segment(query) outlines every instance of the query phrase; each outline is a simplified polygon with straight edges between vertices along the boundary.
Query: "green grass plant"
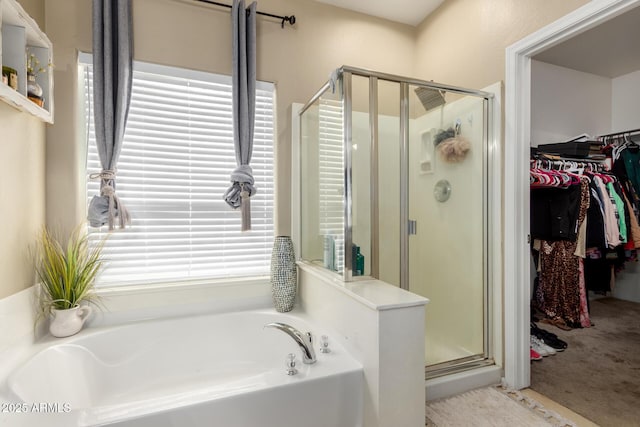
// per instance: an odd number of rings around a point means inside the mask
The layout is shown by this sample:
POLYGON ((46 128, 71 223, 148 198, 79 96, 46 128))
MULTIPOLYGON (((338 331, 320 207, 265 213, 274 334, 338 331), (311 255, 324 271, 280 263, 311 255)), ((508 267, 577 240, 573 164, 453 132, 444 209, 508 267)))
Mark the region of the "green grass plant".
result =
POLYGON ((95 245, 90 245, 88 236, 82 228, 78 227, 72 232, 65 246, 61 244, 59 239, 45 227, 38 236, 36 255, 36 270, 37 276, 41 283, 41 304, 42 314, 48 314, 53 309, 63 310, 71 308, 83 302, 95 303, 97 299, 93 285, 96 277, 103 265, 102 250, 104 246, 105 239, 95 245))

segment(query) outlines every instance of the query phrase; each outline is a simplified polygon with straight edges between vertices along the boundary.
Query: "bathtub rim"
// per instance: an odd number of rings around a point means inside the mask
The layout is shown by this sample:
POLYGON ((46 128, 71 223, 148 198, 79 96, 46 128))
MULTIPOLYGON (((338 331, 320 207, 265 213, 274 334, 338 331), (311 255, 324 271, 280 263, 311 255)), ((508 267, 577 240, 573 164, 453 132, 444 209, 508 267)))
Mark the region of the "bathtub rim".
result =
MULTIPOLYGON (((280 313, 271 307, 263 307, 255 309, 189 314, 166 318, 154 318, 102 325, 86 328, 73 336, 58 338, 46 335, 30 345, 24 346, 20 352, 4 366, 0 367, 0 397, 18 398, 9 387, 9 381, 14 374, 24 367, 34 358, 40 354, 59 346, 74 345, 82 345, 83 341, 93 339, 102 335, 117 334, 118 329, 126 329, 155 324, 159 325, 183 321, 184 322, 196 322, 202 318, 213 318, 221 316, 266 315, 275 318, 270 320, 286 321, 291 318, 299 320, 302 324, 317 332, 314 338, 314 346, 319 347, 319 335, 325 334, 329 336, 331 345, 339 349, 340 357, 345 357, 348 362, 348 369, 338 371, 325 376, 337 375, 354 369, 363 372, 363 364, 344 342, 344 337, 337 331, 329 326, 321 325, 306 313, 297 308, 287 313, 280 313)), ((308 376, 304 375, 303 381, 313 380, 318 376, 308 376)), ((0 360, 4 354, 0 352, 0 360)), ((283 357, 286 352, 283 348, 283 357)))

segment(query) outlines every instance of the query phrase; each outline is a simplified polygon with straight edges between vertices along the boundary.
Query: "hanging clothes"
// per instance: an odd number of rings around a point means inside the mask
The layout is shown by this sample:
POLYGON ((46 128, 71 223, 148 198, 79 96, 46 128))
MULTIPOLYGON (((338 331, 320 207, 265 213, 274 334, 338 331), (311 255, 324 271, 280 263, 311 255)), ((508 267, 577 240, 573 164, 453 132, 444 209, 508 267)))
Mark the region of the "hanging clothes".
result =
POLYGON ((614 213, 617 221, 619 233, 619 239, 621 243, 626 243, 627 239, 627 230, 626 223, 629 221, 624 218, 626 217, 624 204, 620 196, 617 192, 612 182, 606 184, 607 193, 609 193, 611 202, 614 209, 614 213))
POLYGON ((533 239, 550 240, 575 240, 577 236, 577 219, 581 197, 581 188, 577 185, 573 185, 567 188, 540 188, 531 192, 531 198, 530 211, 531 219, 531 235, 533 239))
POLYGON ((610 174, 595 174, 592 178, 590 199, 591 203, 587 213, 587 249, 584 263, 585 289, 599 293, 609 292, 614 288, 616 274, 623 270, 626 262, 637 258, 636 249, 640 247, 640 221, 638 215, 640 180, 640 147, 631 140, 625 133, 599 138, 603 145, 603 151, 611 162, 610 174), (604 237, 601 235, 604 228, 604 237))
MULTIPOLYGON (((611 170, 616 179, 613 185, 623 202, 625 213, 625 219, 627 227, 627 243, 624 248, 630 251, 640 248, 640 239, 639 216, 638 204, 640 200, 638 196, 638 190, 640 187, 640 147, 632 141, 627 135, 606 142, 611 142, 605 146, 611 157, 613 162, 611 170)), ((630 258, 635 258, 635 255, 630 254, 630 258)))
MULTIPOLYGON (((572 240, 542 240, 539 253, 539 263, 540 267, 539 280, 535 297, 536 306, 557 326, 579 327, 588 322, 581 320, 581 285, 580 258, 574 255, 577 245, 577 238, 572 240)), ((577 216, 577 229, 586 217, 590 199, 589 182, 587 178, 582 178, 580 186, 576 186, 579 197, 577 216)))
POLYGON ((628 239, 628 243, 631 243, 631 247, 625 247, 625 249, 635 249, 640 248, 640 224, 637 217, 634 213, 634 209, 625 192, 623 190, 623 196, 627 209, 629 215, 630 231, 631 237, 632 238, 628 239))
POLYGON ((615 204, 613 203, 604 183, 600 176, 597 175, 593 177, 596 184, 596 191, 598 192, 600 201, 604 211, 604 220, 606 240, 608 248, 613 248, 617 246, 621 243, 620 236, 620 232, 616 216, 616 212, 615 204))
POLYGON ((609 154, 615 150, 618 160, 612 164, 614 174, 602 172, 602 163, 544 159, 532 160, 530 173, 531 193, 531 234, 534 239, 532 249, 538 273, 535 283, 533 307, 539 309, 550 322, 562 328, 591 327, 588 308, 588 290, 604 293, 612 290, 615 283, 615 274, 622 269, 627 261, 636 258, 636 249, 640 241, 639 197, 630 176, 636 176, 640 179, 640 162, 636 171, 630 171, 625 165, 625 160, 634 156, 625 154, 631 145, 626 141, 626 147, 609 147, 609 154))
POLYGON ((629 148, 627 148, 622 151, 621 156, 623 160, 626 172, 629 180, 633 186, 636 194, 640 194, 640 151, 634 151, 629 148))
POLYGON ((604 209, 595 180, 592 179, 589 184, 590 196, 590 203, 587 212, 587 226, 586 247, 589 248, 603 248, 607 247, 606 233, 605 229, 604 218, 605 216, 604 209))
POLYGON ((605 293, 611 291, 610 283, 611 281, 611 267, 610 263, 606 258, 606 253, 602 250, 598 248, 593 248, 587 252, 587 256, 584 260, 584 273, 586 289, 597 293, 605 293))
POLYGON ((579 294, 580 302, 580 325, 584 328, 591 327, 587 292, 584 271, 584 259, 579 257, 579 288, 580 296, 579 294))

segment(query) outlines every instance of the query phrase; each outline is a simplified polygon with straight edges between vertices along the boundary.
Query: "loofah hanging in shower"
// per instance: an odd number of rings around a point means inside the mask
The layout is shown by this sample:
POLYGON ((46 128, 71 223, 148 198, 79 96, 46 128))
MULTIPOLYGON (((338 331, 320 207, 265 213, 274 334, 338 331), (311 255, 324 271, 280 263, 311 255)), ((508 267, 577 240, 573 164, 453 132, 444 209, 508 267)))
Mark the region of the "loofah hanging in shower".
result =
POLYGON ((439 153, 442 160, 448 163, 458 163, 463 161, 471 147, 470 141, 460 135, 461 123, 459 119, 455 122, 455 127, 451 127, 446 130, 442 130, 435 136, 434 141, 436 148, 439 153))
POLYGON ((470 142, 465 138, 459 135, 454 137, 445 139, 436 146, 442 160, 449 163, 458 163, 464 160, 471 147, 470 142))

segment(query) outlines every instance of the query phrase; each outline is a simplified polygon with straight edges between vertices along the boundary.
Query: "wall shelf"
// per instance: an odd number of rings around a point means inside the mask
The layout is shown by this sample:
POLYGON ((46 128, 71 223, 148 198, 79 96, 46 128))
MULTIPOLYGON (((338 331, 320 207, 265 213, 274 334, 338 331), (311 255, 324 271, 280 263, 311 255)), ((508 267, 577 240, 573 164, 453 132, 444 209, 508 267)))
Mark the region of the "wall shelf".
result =
POLYGON ((47 123, 53 123, 54 104, 53 99, 53 69, 47 65, 53 63, 53 46, 45 33, 41 31, 37 24, 24 10, 16 0, 0 0, 0 63, 17 71, 18 77, 17 91, 0 81, 0 99, 13 107, 30 114, 47 123), (27 56, 31 54, 35 55, 42 67, 46 68, 46 72, 36 73, 36 80, 43 90, 44 104, 42 108, 27 98, 27 56))

